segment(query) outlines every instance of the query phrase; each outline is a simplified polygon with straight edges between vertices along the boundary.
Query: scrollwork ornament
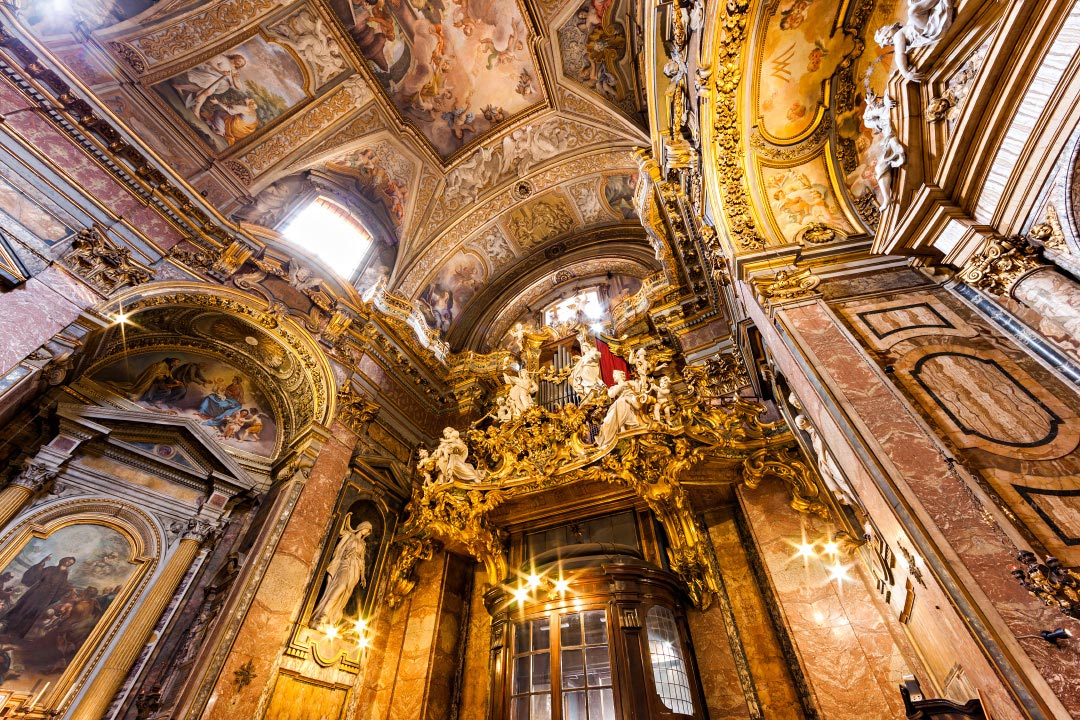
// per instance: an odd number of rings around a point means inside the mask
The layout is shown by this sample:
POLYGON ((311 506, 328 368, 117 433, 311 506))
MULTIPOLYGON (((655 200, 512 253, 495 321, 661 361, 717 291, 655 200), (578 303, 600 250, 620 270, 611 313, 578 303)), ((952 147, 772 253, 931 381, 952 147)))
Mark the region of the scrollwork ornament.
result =
POLYGON ((820 278, 816 277, 809 268, 791 270, 780 270, 771 278, 755 278, 753 281, 760 297, 767 302, 783 302, 802 299, 812 296, 820 283, 820 278))
POLYGON ((204 518, 196 516, 184 521, 175 521, 170 527, 173 533, 179 536, 181 540, 194 540, 201 545, 211 541, 221 530, 221 524, 212 522, 204 518))
POLYGON ((1018 282, 1029 273, 1045 265, 1039 256, 1039 250, 1031 245, 1021 236, 1012 237, 990 238, 979 252, 970 258, 961 271, 960 276, 964 282, 995 295, 1009 294, 1018 282))

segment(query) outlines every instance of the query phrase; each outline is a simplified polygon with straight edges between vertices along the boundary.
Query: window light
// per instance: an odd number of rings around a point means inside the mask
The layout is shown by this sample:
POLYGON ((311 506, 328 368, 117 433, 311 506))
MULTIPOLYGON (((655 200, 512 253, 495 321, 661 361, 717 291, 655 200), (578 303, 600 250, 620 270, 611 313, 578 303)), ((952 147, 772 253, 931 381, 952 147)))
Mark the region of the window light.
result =
POLYGON ((322 197, 318 197, 301 210, 289 223, 283 231, 285 238, 294 244, 310 252, 325 262, 344 279, 350 279, 368 252, 372 243, 371 235, 349 211, 334 202, 322 197))

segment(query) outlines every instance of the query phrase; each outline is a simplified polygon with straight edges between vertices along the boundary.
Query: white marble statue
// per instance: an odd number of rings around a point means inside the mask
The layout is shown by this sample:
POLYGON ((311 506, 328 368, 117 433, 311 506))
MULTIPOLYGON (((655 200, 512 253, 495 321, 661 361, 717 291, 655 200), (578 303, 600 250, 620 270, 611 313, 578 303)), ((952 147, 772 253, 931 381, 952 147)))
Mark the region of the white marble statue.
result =
POLYGON ((522 367, 516 376, 507 374, 503 376, 505 382, 509 387, 506 403, 512 417, 516 418, 534 405, 533 395, 538 389, 537 383, 531 378, 526 368, 522 367))
POLYGON ((446 427, 439 445, 431 455, 437 474, 435 482, 440 483, 447 483, 455 481, 480 482, 484 479, 485 472, 467 461, 469 450, 456 428, 446 427))
POLYGON ((570 374, 570 383, 575 392, 583 399, 594 392, 603 390, 606 386, 602 379, 600 364, 601 354, 595 346, 588 346, 577 360, 570 374))
POLYGON ((640 416, 641 403, 638 394, 638 389, 635 383, 627 380, 625 372, 621 370, 615 370, 613 374, 614 385, 608 389, 608 395, 613 401, 606 414, 596 439, 596 444, 600 447, 606 447, 614 443, 618 435, 627 430, 638 427, 642 424, 640 416))
POLYGON ((659 384, 653 386, 655 400, 653 408, 653 420, 658 423, 663 422, 669 426, 673 425, 672 413, 674 409, 674 405, 671 399, 671 381, 669 377, 665 376, 660 378, 659 384))
POLYGON ((882 211, 893 202, 892 177, 893 169, 901 167, 906 161, 906 149, 896 136, 895 129, 892 123, 891 111, 896 105, 889 96, 880 97, 872 93, 867 93, 866 106, 863 117, 864 124, 878 137, 876 141, 878 152, 878 158, 875 165, 875 172, 881 196, 879 206, 882 211))
MULTIPOLYGON (((818 471, 828 489, 839 502, 848 505, 856 505, 853 499, 854 493, 832 455, 825 446, 823 441, 817 430, 805 415, 800 412, 794 419, 795 425, 801 430, 805 431, 810 437, 816 459, 818 471)), ((802 407, 793 392, 788 399, 794 407, 801 411, 802 407)))
POLYGON ((309 622, 309 627, 316 628, 336 625, 341 621, 344 609, 357 584, 366 587, 366 540, 374 528, 369 521, 362 521, 355 530, 351 528, 351 512, 345 519, 330 563, 327 569, 328 578, 326 586, 309 622))
POLYGON ((933 44, 942 37, 953 21, 954 11, 951 0, 908 0, 908 18, 906 24, 896 23, 878 29, 875 34, 875 39, 882 48, 893 46, 896 68, 906 80, 919 82, 922 78, 908 63, 907 52, 912 49, 933 44))

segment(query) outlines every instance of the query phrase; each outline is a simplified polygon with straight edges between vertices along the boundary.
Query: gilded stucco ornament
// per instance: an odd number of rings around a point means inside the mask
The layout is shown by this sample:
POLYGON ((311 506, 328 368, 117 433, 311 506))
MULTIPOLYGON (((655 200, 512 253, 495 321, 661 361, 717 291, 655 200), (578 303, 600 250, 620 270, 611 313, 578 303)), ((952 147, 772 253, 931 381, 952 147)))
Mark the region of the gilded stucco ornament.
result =
POLYGON ((1022 236, 989 238, 980 251, 969 259, 960 272, 961 279, 965 282, 995 295, 1009 294, 1018 282, 1029 273, 1047 264, 1039 257, 1039 250, 1027 242, 1022 236))
MULTIPOLYGON (((632 383, 624 380, 617 393, 593 393, 579 405, 568 404, 555 411, 535 406, 504 422, 480 420, 469 431, 444 438, 442 444, 453 444, 453 459, 441 462, 434 453, 421 452, 417 468, 419 478, 398 540, 409 563, 418 550, 408 542, 434 540, 485 563, 490 583, 503 580, 507 566, 500 530, 487 519, 489 511, 511 500, 530 498, 555 488, 581 482, 605 482, 630 489, 647 503, 668 534, 670 567, 684 581, 690 597, 698 607, 709 607, 719 583, 707 538, 698 525, 689 495, 680 480, 684 473, 705 460, 749 464, 748 484, 759 482, 767 474, 775 475, 792 485, 799 509, 815 511, 813 474, 790 448, 792 438, 783 423, 761 423, 764 406, 737 398, 723 403, 698 385, 691 391, 677 392, 668 373, 671 352, 639 348, 628 354, 636 372, 632 383), (589 428, 602 427, 609 420, 613 436, 601 443, 589 428)), ((402 570, 401 588, 407 592, 409 571, 402 570)))
POLYGON ((820 282, 820 278, 816 277, 809 268, 790 270, 778 270, 772 278, 765 277, 753 279, 754 286, 759 296, 763 301, 771 303, 804 299, 813 296, 820 282))
POLYGON ((131 257, 131 251, 126 247, 119 245, 111 240, 96 228, 88 228, 80 231, 71 242, 71 249, 62 257, 62 262, 84 281, 103 294, 108 295, 117 290, 130 286, 139 285, 147 282, 153 277, 153 271, 149 268, 131 257))
POLYGON ((352 382, 345 382, 338 394, 338 418, 357 433, 363 432, 380 411, 381 407, 357 389, 352 382))

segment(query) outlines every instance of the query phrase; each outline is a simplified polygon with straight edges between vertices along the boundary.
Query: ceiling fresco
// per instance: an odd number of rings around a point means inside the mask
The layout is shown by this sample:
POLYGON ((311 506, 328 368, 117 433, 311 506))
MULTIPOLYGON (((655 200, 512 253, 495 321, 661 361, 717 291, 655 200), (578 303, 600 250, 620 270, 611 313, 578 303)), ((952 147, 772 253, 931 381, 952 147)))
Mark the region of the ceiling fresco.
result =
POLYGON ((545 98, 537 65, 530 52, 530 34, 519 6, 512 0, 451 0, 446 3, 409 0, 332 0, 331 4, 373 74, 402 117, 416 126, 444 160, 467 144, 530 107, 543 103, 545 98))
POLYGON ((78 17, 46 17, 44 1, 31 0, 17 12, 49 48, 99 96, 118 122, 151 144, 156 152, 222 214, 262 238, 273 238, 304 205, 323 194, 346 208, 372 232, 373 248, 349 281, 363 294, 379 283, 420 307, 430 327, 446 336, 456 323, 478 299, 501 304, 491 293, 515 279, 559 263, 551 246, 573 249, 577 236, 612 228, 641 231, 632 200, 638 169, 631 152, 649 143, 640 121, 643 104, 633 59, 640 52, 630 0, 373 0, 125 0, 79 3, 78 17), (90 31, 86 37, 71 32, 77 19, 90 31))

